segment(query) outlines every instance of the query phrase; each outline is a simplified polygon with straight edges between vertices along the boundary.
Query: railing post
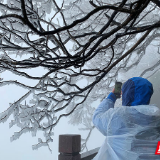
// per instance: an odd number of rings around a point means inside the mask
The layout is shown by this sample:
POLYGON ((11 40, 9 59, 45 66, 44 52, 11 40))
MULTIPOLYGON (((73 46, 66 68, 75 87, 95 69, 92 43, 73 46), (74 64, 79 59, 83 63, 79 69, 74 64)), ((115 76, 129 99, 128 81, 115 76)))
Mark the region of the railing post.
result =
POLYGON ((65 134, 63 135, 59 135, 59 150, 60 154, 59 155, 58 160, 79 160, 81 159, 81 155, 79 153, 81 150, 81 136, 79 135, 69 134, 65 134))

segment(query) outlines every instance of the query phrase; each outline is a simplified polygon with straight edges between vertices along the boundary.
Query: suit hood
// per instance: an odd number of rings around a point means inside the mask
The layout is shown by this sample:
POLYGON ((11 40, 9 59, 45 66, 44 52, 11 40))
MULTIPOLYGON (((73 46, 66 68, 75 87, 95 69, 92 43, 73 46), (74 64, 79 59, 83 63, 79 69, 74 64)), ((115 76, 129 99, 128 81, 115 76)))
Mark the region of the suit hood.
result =
POLYGON ((134 77, 130 79, 125 82, 122 87, 122 105, 125 106, 129 106, 144 105, 148 105, 150 103, 150 99, 153 93, 153 87, 152 85, 148 80, 141 77, 134 77))

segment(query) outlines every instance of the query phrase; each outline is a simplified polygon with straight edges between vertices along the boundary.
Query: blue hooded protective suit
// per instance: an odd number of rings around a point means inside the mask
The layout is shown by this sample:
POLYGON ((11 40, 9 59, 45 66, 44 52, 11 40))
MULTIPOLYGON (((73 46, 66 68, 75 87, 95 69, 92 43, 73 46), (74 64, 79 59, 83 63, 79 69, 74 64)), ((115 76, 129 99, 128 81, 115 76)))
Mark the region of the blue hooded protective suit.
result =
POLYGON ((93 122, 96 127, 106 138, 98 153, 93 160, 154 160, 160 160, 160 155, 155 155, 156 150, 158 141, 160 141, 160 108, 153 105, 149 105, 150 99, 153 93, 153 88, 151 83, 147 80, 143 78, 139 77, 133 77, 123 84, 122 89, 122 106, 114 108, 114 104, 116 100, 115 94, 110 93, 108 97, 104 99, 95 111, 93 117, 93 122))

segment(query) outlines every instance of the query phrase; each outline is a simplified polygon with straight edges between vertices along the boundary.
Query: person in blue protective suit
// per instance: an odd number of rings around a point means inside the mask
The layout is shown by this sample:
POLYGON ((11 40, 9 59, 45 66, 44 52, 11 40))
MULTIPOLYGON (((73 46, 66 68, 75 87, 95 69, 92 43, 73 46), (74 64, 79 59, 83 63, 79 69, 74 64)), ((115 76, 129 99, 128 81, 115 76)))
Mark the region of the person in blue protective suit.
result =
POLYGON ((155 153, 158 141, 160 141, 160 108, 153 105, 149 105, 151 97, 153 93, 153 88, 151 83, 146 79, 139 77, 133 77, 125 82, 122 87, 122 106, 113 108, 116 100, 116 97, 114 91, 108 95, 108 97, 103 100, 95 111, 93 115, 93 122, 95 126, 106 138, 97 155, 92 160, 160 160, 160 155, 155 155, 155 153))

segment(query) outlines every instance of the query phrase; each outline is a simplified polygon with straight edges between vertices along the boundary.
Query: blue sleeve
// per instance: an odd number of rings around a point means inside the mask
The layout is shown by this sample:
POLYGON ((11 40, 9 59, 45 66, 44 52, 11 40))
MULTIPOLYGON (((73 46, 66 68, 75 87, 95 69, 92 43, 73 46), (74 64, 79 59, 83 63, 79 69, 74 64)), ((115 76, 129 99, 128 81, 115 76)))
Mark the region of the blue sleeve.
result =
POLYGON ((107 99, 109 99, 113 101, 114 104, 116 100, 117 99, 114 93, 111 92, 108 96, 107 99))
POLYGON ((107 130, 108 120, 109 120, 111 116, 114 111, 114 104, 116 100, 116 96, 112 93, 110 93, 107 98, 103 100, 95 111, 93 115, 93 116, 92 120, 95 127, 105 136, 107 136, 107 130))

